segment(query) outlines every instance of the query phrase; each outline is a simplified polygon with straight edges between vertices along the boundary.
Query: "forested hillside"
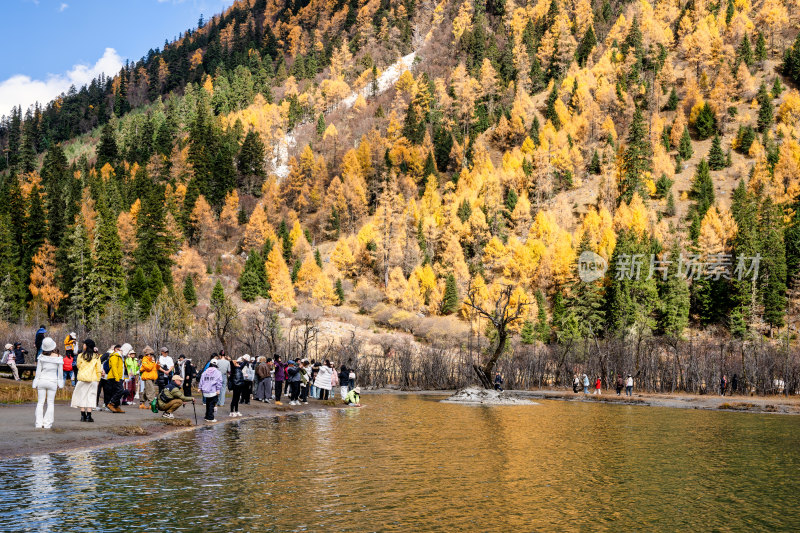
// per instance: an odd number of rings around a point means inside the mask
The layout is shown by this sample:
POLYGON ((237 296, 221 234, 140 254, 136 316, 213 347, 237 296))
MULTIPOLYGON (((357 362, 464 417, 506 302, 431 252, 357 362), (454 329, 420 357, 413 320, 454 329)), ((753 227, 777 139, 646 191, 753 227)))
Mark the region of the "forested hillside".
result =
POLYGON ((180 335, 231 336, 250 309, 267 299, 288 315, 301 306, 356 306, 383 326, 420 334, 420 323, 442 315, 477 328, 491 341, 496 333, 463 300, 492 304, 507 285, 513 287, 511 308, 524 307, 524 318, 513 325, 516 340, 529 345, 648 334, 680 339, 688 328, 733 337, 794 335, 798 317, 800 254, 800 94, 794 86, 800 81, 800 8, 783 0, 659 1, 542 0, 525 4, 507 0, 331 0, 242 0, 123 70, 31 110, 16 110, 0 125, 0 145, 3 149, 0 226, 0 313, 7 321, 51 319, 99 328, 114 322, 156 321, 180 335), (609 263, 606 275, 591 283, 577 279, 577 258, 588 249, 609 263), (209 328, 196 328, 194 316, 209 318, 209 328))

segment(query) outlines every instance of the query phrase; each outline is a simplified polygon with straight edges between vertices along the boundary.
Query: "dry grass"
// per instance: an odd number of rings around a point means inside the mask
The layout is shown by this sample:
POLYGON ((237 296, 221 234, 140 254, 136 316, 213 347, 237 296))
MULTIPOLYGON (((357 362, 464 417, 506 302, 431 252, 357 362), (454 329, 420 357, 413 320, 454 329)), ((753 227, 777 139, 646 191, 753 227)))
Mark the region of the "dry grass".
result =
POLYGON ((165 418, 161 418, 160 421, 164 424, 168 426, 181 427, 185 427, 192 426, 193 422, 189 419, 177 418, 171 419, 165 418))
POLYGON ((118 436, 142 436, 149 435, 149 431, 142 427, 138 425, 131 425, 127 426, 116 427, 111 430, 118 436))
MULTIPOLYGON (((32 381, 22 381, 18 382, 11 380, 2 379, 0 382, 0 404, 10 404, 36 402, 38 399, 37 391, 31 387, 32 381)), ((59 389, 56 396, 56 400, 70 400, 72 395, 72 387, 68 386, 63 389, 59 389)))
POLYGON ((726 402, 719 405, 718 409, 743 411, 750 410, 754 410, 760 407, 752 403, 736 402, 732 403, 726 402))

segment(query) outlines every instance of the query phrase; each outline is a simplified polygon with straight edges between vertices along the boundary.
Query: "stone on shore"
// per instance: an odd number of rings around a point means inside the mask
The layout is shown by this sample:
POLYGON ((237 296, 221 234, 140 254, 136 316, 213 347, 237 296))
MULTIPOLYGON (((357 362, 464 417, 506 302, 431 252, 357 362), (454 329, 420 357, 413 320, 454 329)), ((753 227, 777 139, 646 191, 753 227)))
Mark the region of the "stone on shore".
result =
POLYGON ((526 399, 510 396, 504 392, 474 387, 471 387, 460 390, 448 398, 442 401, 448 403, 458 403, 472 405, 535 405, 535 402, 526 399))

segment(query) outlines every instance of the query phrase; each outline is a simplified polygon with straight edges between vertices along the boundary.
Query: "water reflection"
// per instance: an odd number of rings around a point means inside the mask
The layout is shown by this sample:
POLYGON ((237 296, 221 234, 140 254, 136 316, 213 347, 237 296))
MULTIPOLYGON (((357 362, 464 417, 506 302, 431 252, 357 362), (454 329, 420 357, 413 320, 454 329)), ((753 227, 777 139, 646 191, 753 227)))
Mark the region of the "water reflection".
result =
POLYGON ((800 418, 546 401, 537 406, 471 407, 448 404, 414 396, 370 396, 367 407, 265 420, 242 420, 152 442, 97 451, 5 461, 0 470, 0 499, 22 503, 6 509, 2 529, 12 531, 346 531, 622 529, 747 531, 752 530, 800 530, 800 512, 797 508, 800 418))

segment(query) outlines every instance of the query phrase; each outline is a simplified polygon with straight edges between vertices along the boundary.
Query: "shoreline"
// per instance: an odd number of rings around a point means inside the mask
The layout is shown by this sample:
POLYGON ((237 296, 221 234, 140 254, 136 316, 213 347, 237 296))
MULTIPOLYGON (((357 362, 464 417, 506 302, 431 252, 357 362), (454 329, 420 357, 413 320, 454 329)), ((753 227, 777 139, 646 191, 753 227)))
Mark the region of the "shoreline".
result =
MULTIPOLYGON (((547 400, 577 402, 590 402, 648 407, 660 407, 682 409, 709 410, 725 412, 741 412, 757 414, 771 414, 800 415, 800 396, 754 396, 736 395, 724 397, 712 394, 701 395, 686 393, 663 393, 633 392, 632 397, 626 397, 623 390, 622 396, 617 396, 615 390, 604 390, 601 395, 575 393, 570 390, 556 389, 516 390, 506 389, 505 395, 533 400, 547 400)), ((396 390, 389 387, 366 391, 372 394, 393 394, 404 395, 413 394, 445 396, 455 394, 456 390, 396 390)))
MULTIPOLYGON (((35 403, 0 404, 0 427, 4 428, 5 445, 0 461, 57 453, 71 453, 99 450, 121 445, 142 444, 184 432, 251 419, 266 419, 290 415, 298 415, 347 408, 344 404, 331 405, 314 399, 307 405, 289 406, 287 402, 280 406, 253 401, 249 404, 240 404, 241 417, 232 418, 227 416, 230 396, 218 410, 216 423, 205 423, 202 418, 204 406, 198 401, 198 424, 194 425, 194 412, 189 404, 178 410, 174 420, 165 419, 147 409, 139 409, 135 406, 123 406, 125 414, 115 414, 105 411, 93 413, 96 421, 92 424, 80 422, 78 411, 62 400, 56 402, 54 430, 38 430, 33 427, 35 403)), ((767 397, 698 395, 680 393, 634 393, 632 397, 619 396, 612 390, 599 395, 574 393, 570 390, 543 389, 539 390, 505 390, 508 396, 522 399, 579 402, 596 402, 630 406, 693 409, 760 414, 800 415, 800 397, 771 396, 767 397)), ((448 390, 402 390, 390 388, 364 390, 364 396, 377 395, 421 395, 446 397, 456 392, 448 390)))
POLYGON ((166 419, 148 409, 139 409, 137 405, 122 406, 123 414, 93 411, 94 423, 86 423, 79 420, 79 410, 70 407, 69 402, 57 401, 55 405, 55 419, 52 430, 34 429, 34 417, 35 403, 0 404, 0 425, 3 429, 4 448, 0 457, 0 462, 27 457, 42 455, 82 452, 105 449, 122 445, 142 444, 185 432, 252 419, 267 419, 290 415, 303 415, 335 409, 344 409, 345 405, 329 405, 314 400, 307 405, 289 406, 288 401, 279 406, 253 401, 249 404, 240 404, 241 417, 228 417, 230 396, 227 396, 225 405, 218 408, 216 422, 208 423, 203 420, 204 406, 198 397, 197 409, 198 423, 194 423, 194 411, 189 403, 175 412, 175 419, 166 419))

